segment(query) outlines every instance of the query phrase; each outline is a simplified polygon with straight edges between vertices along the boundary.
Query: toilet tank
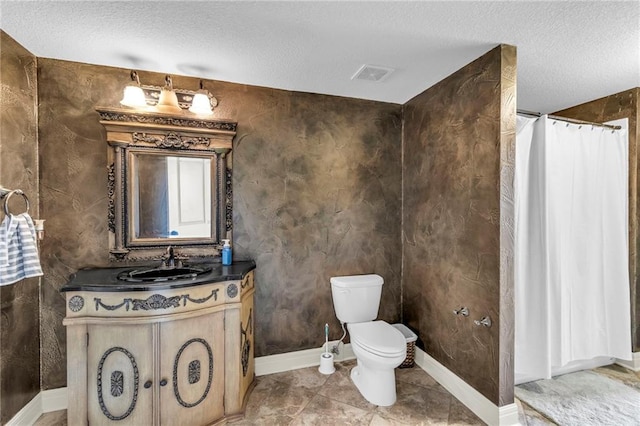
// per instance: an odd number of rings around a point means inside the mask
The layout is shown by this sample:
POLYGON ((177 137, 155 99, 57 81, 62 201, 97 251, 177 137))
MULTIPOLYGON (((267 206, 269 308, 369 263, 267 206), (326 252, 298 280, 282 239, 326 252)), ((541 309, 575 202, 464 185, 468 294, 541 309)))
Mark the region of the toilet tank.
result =
POLYGON ((330 280, 331 284, 334 309, 337 317, 342 323, 353 323, 369 321, 376 319, 378 312, 383 282, 383 278, 375 274, 369 274, 367 275, 359 275, 332 277, 330 280))

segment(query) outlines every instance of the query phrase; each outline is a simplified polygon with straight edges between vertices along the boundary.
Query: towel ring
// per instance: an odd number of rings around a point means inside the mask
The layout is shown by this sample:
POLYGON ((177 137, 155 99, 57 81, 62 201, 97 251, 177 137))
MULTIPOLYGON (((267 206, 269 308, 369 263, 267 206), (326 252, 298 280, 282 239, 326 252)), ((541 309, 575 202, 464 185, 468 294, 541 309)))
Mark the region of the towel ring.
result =
POLYGON ((4 211, 7 216, 10 214, 9 207, 9 201, 10 197, 14 194, 17 194, 22 196, 25 202, 26 206, 26 211, 23 213, 28 213, 30 208, 30 205, 28 197, 26 196, 22 190, 18 189, 14 190, 12 190, 7 192, 4 196, 4 211))

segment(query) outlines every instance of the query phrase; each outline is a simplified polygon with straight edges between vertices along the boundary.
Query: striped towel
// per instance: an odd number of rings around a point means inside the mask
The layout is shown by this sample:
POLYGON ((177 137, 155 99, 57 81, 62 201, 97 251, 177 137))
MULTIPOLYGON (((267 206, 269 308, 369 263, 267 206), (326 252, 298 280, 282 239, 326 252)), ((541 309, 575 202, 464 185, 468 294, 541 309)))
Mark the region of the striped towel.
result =
POLYGON ((0 227, 0 286, 5 285, 12 284, 25 278, 35 277, 43 275, 39 259, 37 248, 37 241, 35 228, 31 217, 26 213, 16 216, 10 214, 5 217, 0 227))

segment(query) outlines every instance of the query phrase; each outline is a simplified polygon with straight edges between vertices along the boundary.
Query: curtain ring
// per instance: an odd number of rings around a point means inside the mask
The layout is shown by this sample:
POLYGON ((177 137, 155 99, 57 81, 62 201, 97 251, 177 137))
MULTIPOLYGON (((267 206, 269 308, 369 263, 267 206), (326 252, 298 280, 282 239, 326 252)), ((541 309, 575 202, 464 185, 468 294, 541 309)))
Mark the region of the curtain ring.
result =
POLYGON ((4 206, 4 211, 7 216, 10 214, 9 207, 9 201, 10 197, 14 194, 22 195, 26 205, 26 211, 23 213, 28 213, 30 208, 30 204, 28 198, 24 193, 22 190, 18 189, 17 190, 13 190, 8 192, 5 197, 4 206))

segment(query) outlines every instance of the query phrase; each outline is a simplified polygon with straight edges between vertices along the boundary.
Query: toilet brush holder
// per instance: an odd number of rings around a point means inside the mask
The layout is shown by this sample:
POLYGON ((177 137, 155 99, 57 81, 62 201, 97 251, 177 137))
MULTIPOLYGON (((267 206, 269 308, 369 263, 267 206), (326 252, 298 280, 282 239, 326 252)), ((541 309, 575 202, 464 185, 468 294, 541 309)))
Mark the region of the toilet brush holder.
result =
POLYGON ((321 354, 320 361, 319 372, 322 374, 329 375, 335 372, 334 361, 334 357, 332 353, 326 353, 326 352, 321 354))

